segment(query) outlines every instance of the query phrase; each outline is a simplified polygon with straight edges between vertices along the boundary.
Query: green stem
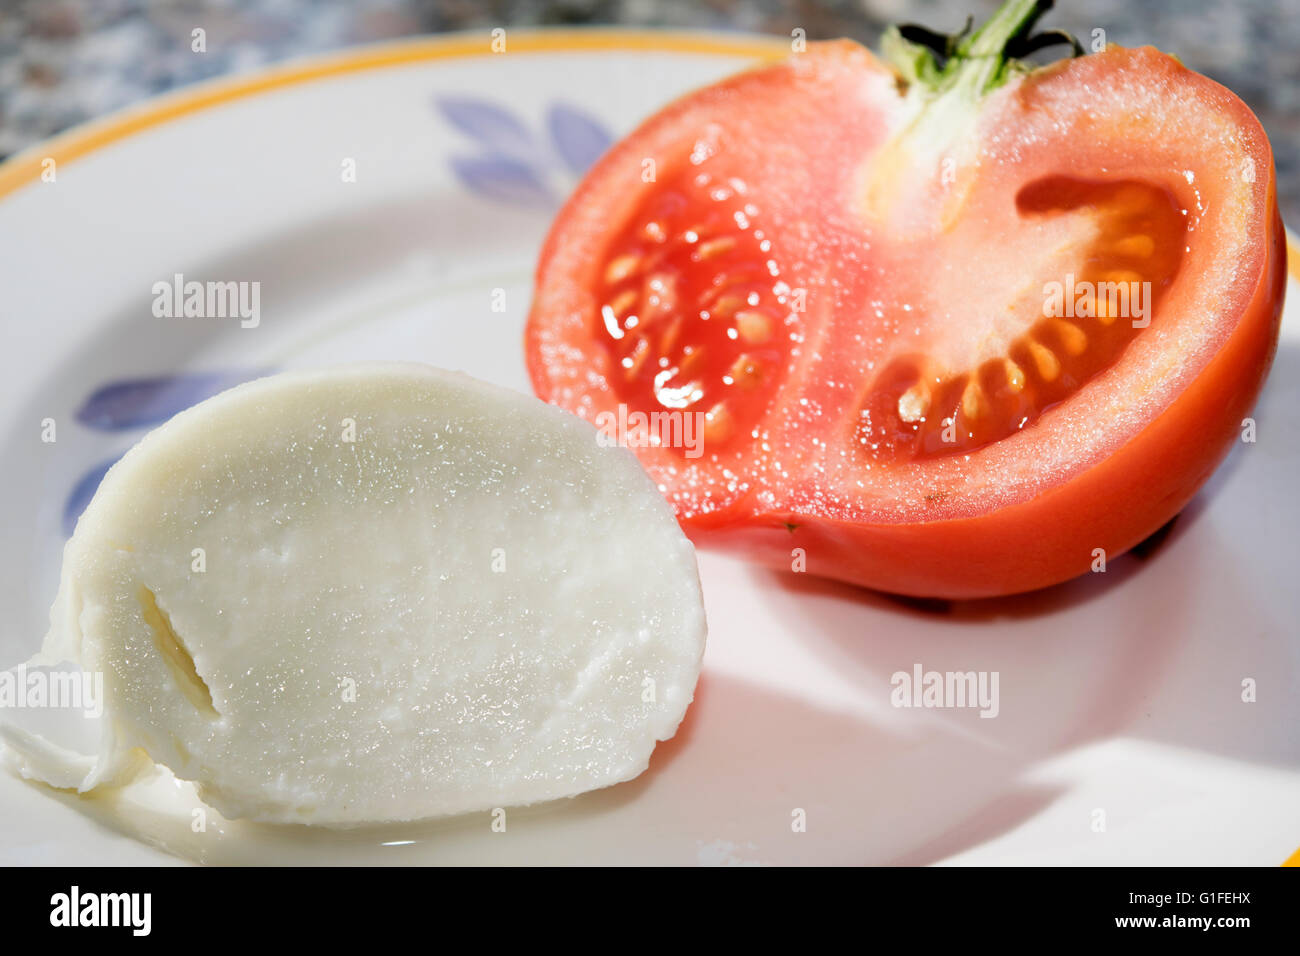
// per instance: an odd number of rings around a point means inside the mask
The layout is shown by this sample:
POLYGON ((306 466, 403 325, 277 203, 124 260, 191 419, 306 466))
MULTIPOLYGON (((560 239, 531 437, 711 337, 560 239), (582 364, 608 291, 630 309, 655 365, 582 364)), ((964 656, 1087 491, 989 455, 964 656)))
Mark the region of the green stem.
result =
MULTIPOLYGON (((1013 55, 1019 47, 1034 48, 1027 42, 1036 23, 1053 5, 1053 0, 1007 0, 975 33, 946 36, 916 27, 890 27, 882 42, 884 56, 896 66, 910 85, 918 86, 929 95, 936 96, 954 90, 971 99, 977 99, 1006 81, 1014 70, 1025 68, 1013 55)), ((1070 43, 1079 52, 1077 41, 1065 34, 1035 37, 1040 47, 1055 42, 1070 43)))
POLYGON ((955 78, 954 85, 966 86, 979 97, 1005 80, 1005 69, 1008 60, 1007 47, 1011 41, 1028 33, 1040 17, 1052 7, 1054 0, 1007 0, 981 28, 959 46, 956 53, 945 66, 945 73, 951 73, 955 78))

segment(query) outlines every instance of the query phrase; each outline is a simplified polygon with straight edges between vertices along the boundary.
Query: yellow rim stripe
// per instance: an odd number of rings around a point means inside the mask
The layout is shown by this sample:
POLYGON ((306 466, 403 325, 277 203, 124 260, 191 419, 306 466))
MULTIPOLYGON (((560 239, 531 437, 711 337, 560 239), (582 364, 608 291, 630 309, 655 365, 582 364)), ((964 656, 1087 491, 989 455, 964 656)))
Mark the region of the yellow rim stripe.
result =
POLYGON ((44 158, 52 158, 59 166, 110 144, 150 128, 205 109, 253 95, 319 79, 368 70, 402 66, 437 60, 482 56, 564 52, 645 50, 771 59, 789 51, 789 42, 778 38, 639 31, 589 29, 548 31, 508 31, 506 53, 492 54, 489 33, 462 34, 389 43, 333 54, 263 71, 246 78, 226 78, 180 90, 75 129, 22 152, 0 165, 0 197, 39 179, 44 158))

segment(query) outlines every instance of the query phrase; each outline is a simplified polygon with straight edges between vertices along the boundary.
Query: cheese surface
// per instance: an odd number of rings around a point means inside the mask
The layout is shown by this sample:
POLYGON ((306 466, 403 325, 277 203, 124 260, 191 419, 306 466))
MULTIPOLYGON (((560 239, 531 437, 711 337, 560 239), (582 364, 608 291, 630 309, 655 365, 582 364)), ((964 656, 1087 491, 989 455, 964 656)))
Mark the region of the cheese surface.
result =
POLYGON ((645 769, 656 741, 672 737, 692 698, 704 647, 705 621, 693 548, 631 452, 599 445, 593 427, 536 399, 423 365, 367 364, 276 375, 221 393, 156 428, 109 471, 66 546, 61 582, 41 659, 71 661, 104 677, 103 741, 98 755, 72 755, 18 731, 4 735, 23 774, 83 790, 118 782, 143 753, 197 787, 200 797, 229 818, 332 825, 409 820, 549 800, 628 780, 645 769))

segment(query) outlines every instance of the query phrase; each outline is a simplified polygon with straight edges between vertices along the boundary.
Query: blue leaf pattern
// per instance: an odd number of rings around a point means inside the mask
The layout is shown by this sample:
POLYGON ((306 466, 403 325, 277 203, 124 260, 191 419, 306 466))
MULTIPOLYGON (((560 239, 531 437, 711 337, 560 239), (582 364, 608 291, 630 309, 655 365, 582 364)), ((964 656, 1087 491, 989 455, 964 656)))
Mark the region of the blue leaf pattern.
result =
POLYGON ((456 176, 465 186, 487 197, 508 202, 550 206, 553 202, 552 194, 534 168, 525 162, 499 154, 487 154, 473 157, 454 157, 451 162, 456 176))
POLYGON ((612 139, 609 133, 593 118, 575 108, 558 102, 548 112, 547 125, 551 140, 558 154, 572 173, 582 175, 611 145, 612 139))
POLYGON ((534 138, 523 123, 508 111, 486 100, 468 97, 437 97, 436 103, 443 116, 456 128, 490 148, 493 152, 526 155, 535 150, 534 138))
POLYGON ((76 412, 77 421, 90 428, 103 431, 118 431, 155 425, 165 421, 176 413, 234 385, 265 374, 264 370, 234 369, 214 372, 188 373, 110 382, 93 392, 76 412))
POLYGON ((571 176, 583 174, 609 147, 613 138, 596 119, 576 108, 562 103, 553 104, 546 114, 544 136, 535 136, 526 124, 507 109, 477 97, 441 96, 434 98, 439 112, 453 127, 475 140, 481 148, 478 154, 452 157, 451 167, 459 182, 470 190, 490 199, 515 204, 552 207, 557 199, 547 184, 556 167, 571 176))
POLYGON ((100 463, 85 473, 69 494, 65 504, 62 523, 65 536, 69 536, 73 533, 78 519, 98 488, 108 470, 121 456, 100 463))

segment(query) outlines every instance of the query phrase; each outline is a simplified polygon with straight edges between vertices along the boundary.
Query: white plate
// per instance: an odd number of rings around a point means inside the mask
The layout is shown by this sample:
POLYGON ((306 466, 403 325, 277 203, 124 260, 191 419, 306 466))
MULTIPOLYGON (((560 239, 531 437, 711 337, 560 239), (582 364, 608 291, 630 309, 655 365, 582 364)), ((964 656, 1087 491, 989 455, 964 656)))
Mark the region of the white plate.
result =
MULTIPOLYGON (((1013 863, 1281 863, 1300 845, 1300 693, 1294 477, 1300 470, 1300 301, 1293 287, 1281 349, 1257 413, 1259 441, 1239 446, 1150 559, 1119 558, 1108 572, 1023 598, 926 610, 839 585, 761 570, 707 553, 700 558, 711 628, 705 675, 686 723, 638 781, 569 801, 510 813, 506 833, 493 833, 487 814, 424 825, 339 833, 214 821, 195 834, 183 806, 193 793, 165 777, 111 798, 80 800, 0 775, 0 863, 295 862, 1013 863), (920 664, 927 670, 998 672, 1001 713, 892 708, 890 676, 920 664), (1240 700, 1246 678, 1257 681, 1258 701, 1240 700), (802 809, 807 832, 791 827, 802 809)), ((520 341, 535 254, 558 202, 602 144, 681 92, 734 71, 780 44, 749 38, 610 32, 510 33, 505 54, 491 54, 485 34, 381 46, 184 92, 50 142, 0 168, 0 282, 6 347, 0 355, 0 436, 4 443, 0 595, 10 619, 0 638, 0 662, 15 663, 37 648, 55 589, 65 527, 100 467, 138 439, 146 425, 225 381, 262 370, 366 358, 415 358, 527 391, 520 341), (154 318, 152 285, 173 277, 261 282, 261 321, 154 318), (40 182, 43 157, 55 159, 55 182, 40 182), (55 419, 57 442, 41 442, 43 419, 55 419), (355 161, 356 182, 342 181, 347 159, 355 161), (122 385, 161 376, 168 386, 122 385)))

